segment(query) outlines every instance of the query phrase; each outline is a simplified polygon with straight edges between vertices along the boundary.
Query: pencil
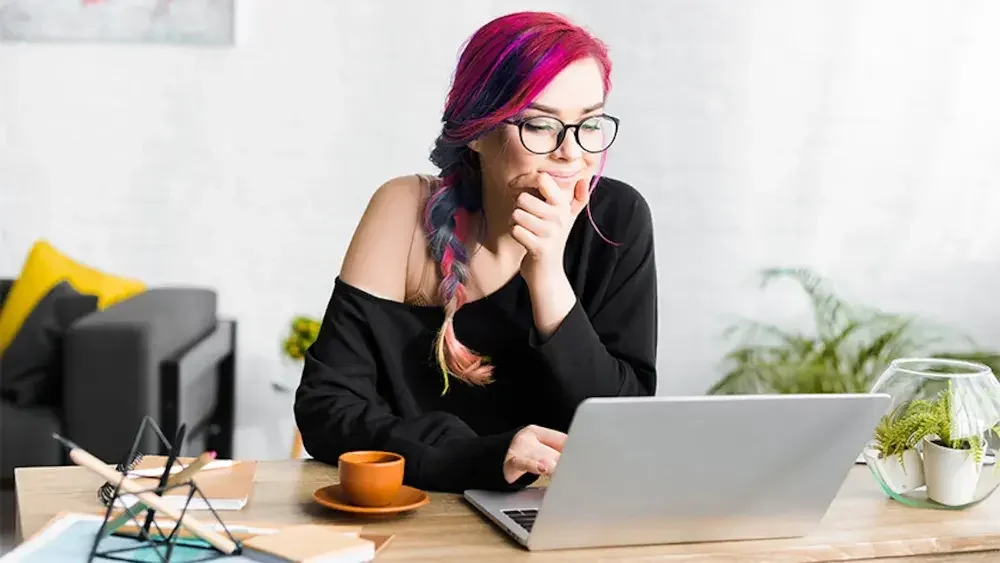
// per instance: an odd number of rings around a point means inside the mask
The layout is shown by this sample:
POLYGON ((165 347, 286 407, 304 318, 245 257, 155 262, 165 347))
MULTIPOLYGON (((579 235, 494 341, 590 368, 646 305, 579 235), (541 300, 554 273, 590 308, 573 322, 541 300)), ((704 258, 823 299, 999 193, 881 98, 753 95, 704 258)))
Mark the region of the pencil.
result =
POLYGON ((157 495, 146 491, 139 485, 126 478, 120 473, 71 441, 57 434, 53 434, 54 438, 63 444, 69 451, 69 456, 76 464, 87 468, 102 477, 109 483, 136 496, 143 504, 156 510, 168 516, 210 544, 224 554, 233 554, 238 548, 237 544, 228 538, 215 531, 209 526, 199 521, 189 514, 182 514, 166 503, 157 495))
POLYGON ((168 485, 172 485, 178 483, 182 483, 189 479, 193 478, 204 466, 215 460, 217 454, 213 451, 203 453, 182 470, 168 479, 168 485))
MULTIPOLYGON (((215 459, 217 454, 213 450, 202 454, 181 471, 176 474, 170 476, 167 481, 167 486, 171 486, 178 483, 182 483, 191 478, 198 473, 200 469, 215 459)), ((137 517, 140 513, 149 508, 140 501, 128 508, 120 515, 106 525, 104 533, 109 534, 113 533, 123 526, 134 515, 137 517)))
MULTIPOLYGON (((263 534, 259 531, 245 531, 240 526, 227 524, 226 527, 232 537, 239 541, 263 534)), ((118 536, 137 537, 141 537, 142 527, 133 523, 125 522, 117 531, 118 536)), ((168 536, 173 533, 174 525, 173 521, 166 522, 162 522, 157 519, 156 524, 160 527, 149 532, 150 536, 154 537, 159 537, 168 536), (161 536, 159 531, 163 531, 161 536)), ((192 538, 197 536, 182 527, 183 528, 176 533, 177 537, 186 538, 192 538)), ((212 525, 213 529, 221 531, 222 527, 218 525, 212 525)), ((263 533, 272 533, 272 530, 267 530, 263 533)))
MULTIPOLYGON (((274 534, 291 525, 287 524, 258 523, 242 521, 225 524, 225 527, 235 539, 242 541, 257 536, 274 534)), ((339 525, 323 525, 333 532, 353 536, 359 536, 362 531, 362 526, 339 525)), ((119 534, 134 537, 140 534, 141 527, 134 524, 126 524, 119 529, 119 534)), ((173 533, 174 524, 172 521, 164 522, 157 522, 165 536, 173 533)), ((177 532, 178 537, 189 538, 194 536, 189 531, 182 529, 177 532)), ((222 530, 222 524, 213 524, 214 529, 222 530)))

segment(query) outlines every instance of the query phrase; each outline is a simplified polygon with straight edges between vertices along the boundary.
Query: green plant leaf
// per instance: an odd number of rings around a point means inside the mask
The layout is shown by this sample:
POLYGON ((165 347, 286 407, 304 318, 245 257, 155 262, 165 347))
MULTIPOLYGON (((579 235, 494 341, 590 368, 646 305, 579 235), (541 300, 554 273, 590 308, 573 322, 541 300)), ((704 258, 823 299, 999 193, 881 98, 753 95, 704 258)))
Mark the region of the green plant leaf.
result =
POLYGON ((825 279, 806 268, 769 268, 761 272, 761 287, 765 288, 780 279, 792 280, 808 298, 814 322, 814 334, 805 334, 755 320, 741 320, 727 327, 723 334, 724 338, 737 340, 734 346, 724 357, 724 376, 710 387, 708 394, 866 392, 894 359, 902 357, 947 357, 981 362, 992 367, 995 374, 1000 375, 1000 353, 978 350, 968 337, 906 315, 888 313, 866 307, 852 306, 841 299, 825 279), (967 344, 968 352, 957 352, 960 348, 959 341, 967 344), (934 354, 937 349, 950 352, 934 354))
POLYGON ((321 325, 319 320, 305 315, 299 315, 292 318, 289 324, 289 331, 282 341, 282 351, 284 355, 294 360, 302 360, 305 352, 314 343, 318 336, 321 325))

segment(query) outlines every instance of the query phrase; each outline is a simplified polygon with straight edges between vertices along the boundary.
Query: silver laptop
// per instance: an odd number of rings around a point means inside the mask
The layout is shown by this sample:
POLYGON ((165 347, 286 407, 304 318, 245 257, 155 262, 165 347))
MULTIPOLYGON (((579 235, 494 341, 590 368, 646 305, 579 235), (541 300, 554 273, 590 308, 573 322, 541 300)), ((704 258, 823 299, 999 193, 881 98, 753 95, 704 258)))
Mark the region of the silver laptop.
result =
POLYGON ((821 520, 890 403, 887 394, 814 394, 666 397, 592 398, 581 403, 571 424, 567 443, 548 487, 509 492, 467 490, 465 499, 529 550, 794 537, 809 534, 821 520))

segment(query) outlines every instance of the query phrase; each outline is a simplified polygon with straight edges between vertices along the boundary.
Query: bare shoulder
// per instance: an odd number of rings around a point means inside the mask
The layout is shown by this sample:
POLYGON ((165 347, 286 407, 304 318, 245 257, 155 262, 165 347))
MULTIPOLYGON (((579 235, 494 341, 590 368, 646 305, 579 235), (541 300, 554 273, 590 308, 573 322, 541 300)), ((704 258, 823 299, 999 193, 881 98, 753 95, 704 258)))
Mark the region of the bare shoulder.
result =
POLYGON ((411 251, 415 236, 419 236, 423 206, 427 198, 428 190, 426 182, 417 174, 392 178, 380 186, 371 197, 353 235, 342 265, 340 277, 344 282, 379 297, 396 301, 403 301, 406 294, 407 282, 411 251))

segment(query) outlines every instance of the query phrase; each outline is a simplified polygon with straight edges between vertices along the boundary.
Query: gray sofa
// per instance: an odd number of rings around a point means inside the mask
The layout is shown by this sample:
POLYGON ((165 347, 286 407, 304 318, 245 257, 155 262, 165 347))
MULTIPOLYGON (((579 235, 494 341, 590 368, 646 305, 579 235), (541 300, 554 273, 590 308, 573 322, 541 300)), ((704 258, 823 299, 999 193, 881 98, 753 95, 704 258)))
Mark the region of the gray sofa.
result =
MULTIPOLYGON (((180 455, 196 455, 211 448, 222 458, 233 457, 236 322, 217 318, 217 297, 213 290, 197 288, 154 288, 101 311, 89 312, 75 319, 62 336, 58 368, 61 391, 53 405, 16 405, 0 399, 0 480, 8 487, 15 467, 68 464, 63 451, 51 435, 57 431, 108 463, 119 463, 128 452, 144 417, 148 414, 171 440, 181 422, 188 428, 180 455)), ((147 431, 137 447, 143 454, 166 453, 154 432, 147 431)), ((13 281, 0 280, 0 309, 13 281)))

